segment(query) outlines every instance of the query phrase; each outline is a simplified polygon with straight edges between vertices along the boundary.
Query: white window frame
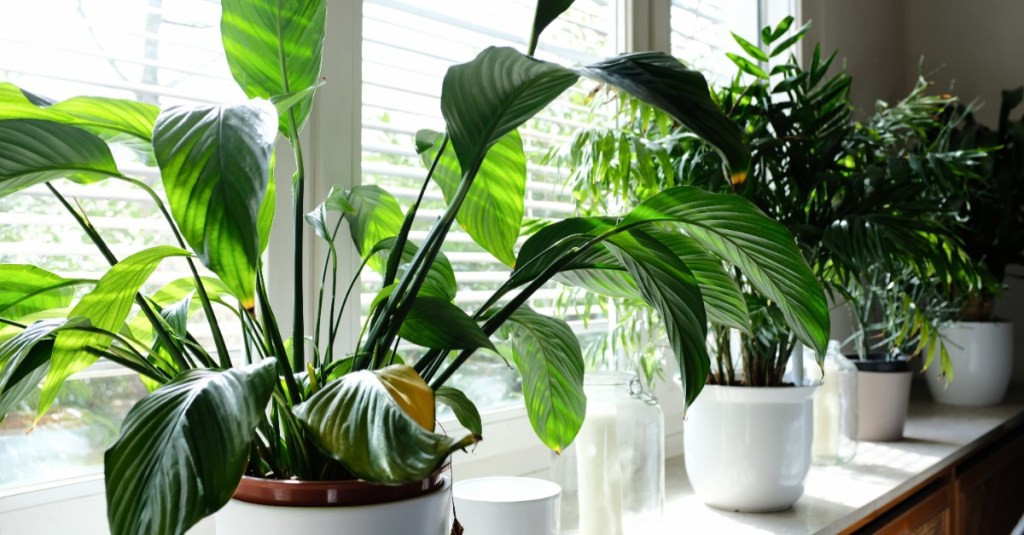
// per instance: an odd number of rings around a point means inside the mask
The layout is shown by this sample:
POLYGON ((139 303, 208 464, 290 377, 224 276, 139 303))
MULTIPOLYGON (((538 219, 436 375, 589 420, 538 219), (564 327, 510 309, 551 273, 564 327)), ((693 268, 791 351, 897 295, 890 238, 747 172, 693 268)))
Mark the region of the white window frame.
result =
MULTIPOLYGON (((330 0, 323 75, 327 82, 318 92, 315 110, 303 139, 307 160, 306 207, 310 208, 324 198, 333 184, 348 188, 357 185, 361 176, 362 2, 350 0, 330 0), (333 51, 349 51, 332 55, 333 51)), ((29 522, 41 515, 61 515, 76 519, 67 524, 80 533, 106 533, 103 478, 101 474, 0 491, 0 525, 4 526, 3 535, 29 533, 29 522), (83 519, 95 517, 105 520, 102 525, 93 526, 83 519)), ((461 478, 500 474, 537 474, 546 471, 552 455, 536 438, 523 407, 486 410, 482 415, 486 437, 471 453, 459 453, 453 459, 453 471, 461 478)), ((624 0, 620 7, 619 48, 626 50, 655 50, 670 52, 670 0, 624 0)), ((682 391, 664 381, 655 391, 661 398, 666 420, 666 451, 668 456, 681 454, 682 391)), ((307 260, 304 266, 307 295, 311 284, 319 279, 319 270, 327 249, 307 231, 305 245, 307 260)), ((798 0, 758 0, 762 21, 774 22, 791 12, 800 21, 798 0)), ((294 167, 287 157, 278 158, 278 204, 284 214, 291 206, 290 178, 294 167)), ((340 246, 339 264, 343 280, 358 270, 357 254, 348 236, 344 235, 340 246)), ((291 258, 290 233, 275 231, 267 249, 272 258, 291 258)), ((276 292, 274 306, 283 329, 290 330, 292 303, 286 292, 276 292)), ((291 262, 274 262, 269 267, 268 280, 289 286, 294 270, 291 262)), ((359 328, 358 307, 350 307, 342 321, 342 332, 353 332, 353 339, 339 342, 340 346, 352 345, 359 328)), ((460 431, 457 421, 442 421, 440 425, 450 432, 460 431)), ((312 319, 315 305, 310 299, 304 317, 312 319)), ((671 363, 665 375, 671 378, 674 373, 671 363)))

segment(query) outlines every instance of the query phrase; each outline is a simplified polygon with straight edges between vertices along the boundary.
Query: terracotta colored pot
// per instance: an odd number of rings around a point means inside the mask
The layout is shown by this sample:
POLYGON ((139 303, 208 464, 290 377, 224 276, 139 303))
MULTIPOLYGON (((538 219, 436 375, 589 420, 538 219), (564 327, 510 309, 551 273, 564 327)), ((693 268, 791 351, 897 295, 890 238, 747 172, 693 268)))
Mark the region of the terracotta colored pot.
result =
POLYGON ((448 535, 450 529, 451 483, 446 467, 421 481, 397 486, 380 485, 357 480, 323 482, 287 481, 244 477, 231 501, 214 516, 217 535, 250 535, 255 533, 352 534, 383 534, 414 533, 428 535, 448 535))

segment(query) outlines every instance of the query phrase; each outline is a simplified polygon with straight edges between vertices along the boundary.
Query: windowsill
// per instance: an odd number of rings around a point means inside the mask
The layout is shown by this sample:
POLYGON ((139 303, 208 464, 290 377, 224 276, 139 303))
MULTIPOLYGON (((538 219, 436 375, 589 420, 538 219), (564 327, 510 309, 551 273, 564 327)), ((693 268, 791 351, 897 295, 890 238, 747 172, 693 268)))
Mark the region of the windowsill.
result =
POLYGON ((665 533, 677 533, 680 526, 692 526, 702 532, 714 533, 833 534, 849 529, 969 455, 1024 424, 1024 387, 1012 386, 1002 406, 974 408, 944 406, 932 402, 924 384, 917 383, 914 388, 903 440, 896 442, 860 442, 855 460, 844 466, 813 466, 807 479, 805 493, 790 510, 768 514, 737 513, 710 508, 699 500, 686 479, 683 458, 679 456, 669 459, 666 466, 666 498, 664 521, 665 533))

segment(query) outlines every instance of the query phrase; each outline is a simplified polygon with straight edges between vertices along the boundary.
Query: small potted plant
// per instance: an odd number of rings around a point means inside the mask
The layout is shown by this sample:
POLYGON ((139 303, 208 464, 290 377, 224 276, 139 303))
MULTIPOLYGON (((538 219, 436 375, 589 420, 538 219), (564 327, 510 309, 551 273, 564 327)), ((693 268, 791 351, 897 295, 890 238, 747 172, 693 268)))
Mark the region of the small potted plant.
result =
MULTIPOLYGON (((662 317, 687 387, 687 404, 698 397, 708 368, 705 318, 716 304, 705 296, 730 290, 672 249, 685 229, 690 250, 742 267, 762 293, 790 310, 789 320, 806 343, 823 351, 828 316, 802 303, 823 301, 821 291, 787 231, 741 198, 682 187, 662 191, 618 219, 595 217, 553 221, 523 243, 508 279, 483 305, 469 313, 452 304, 458 288, 441 247, 460 214, 482 214, 487 229, 515 210, 495 209, 493 173, 510 171, 491 157, 526 161, 516 129, 584 74, 636 94, 712 141, 737 176, 745 172, 750 157, 737 128, 714 107, 702 76, 662 53, 632 53, 575 69, 531 58, 540 32, 573 2, 539 1, 528 52, 492 47, 446 74, 440 102, 448 130, 440 135, 424 132, 417 148, 431 160, 423 183, 442 180, 448 206, 422 242, 413 243, 409 230, 420 200, 403 210, 387 192, 371 185, 335 191, 310 211, 303 204, 302 126, 309 117, 319 79, 327 1, 311 0, 281 4, 262 0, 224 0, 221 31, 231 72, 251 100, 230 105, 156 107, 134 101, 83 97, 55 103, 6 83, 0 89, 0 195, 44 183, 112 266, 98 281, 69 280, 32 265, 0 266, 5 289, 1 320, 15 332, 0 344, 0 406, 5 414, 41 386, 40 415, 51 405, 66 378, 102 357, 139 374, 152 392, 133 406, 105 460, 107 511, 112 534, 181 533, 231 502, 217 519, 220 533, 347 528, 360 533, 447 532, 450 499, 444 465, 450 453, 481 440, 480 417, 471 401, 445 381, 479 349, 494 349, 489 337, 502 327, 510 332, 529 417, 540 440, 557 452, 571 443, 584 417, 583 364, 578 342, 565 322, 533 312, 524 303, 544 283, 569 270, 585 280, 609 274, 639 293, 662 317), (62 193, 64 179, 84 183, 114 178, 148 193, 173 232, 177 242, 117 258, 87 214, 62 193), (262 255, 273 217, 273 148, 279 134, 292 146, 298 170, 293 179, 294 286, 281 290, 264 280, 262 255), (357 347, 338 350, 339 317, 347 301, 330 266, 347 250, 334 244, 345 221, 363 263, 380 272, 382 281, 357 347), (303 294, 302 245, 307 223, 328 244, 328 262, 316 295, 303 294), (166 198, 117 166, 109 145, 124 143, 159 170, 166 198), (194 275, 151 294, 142 286, 162 259, 184 257, 194 275), (247 342, 236 360, 225 345, 214 307, 226 307, 240 322, 247 342), (435 432, 435 407, 446 402, 470 433, 458 437, 435 432), (284 290, 295 300, 292 332, 283 332, 268 295, 284 290), (201 310, 212 335, 210 347, 200 343, 187 319, 201 310), (408 364, 393 350, 400 338, 422 348, 408 364), (300 311, 313 299, 315 320, 307 323, 300 311), (214 274, 200 277, 196 259, 214 274), (67 289, 77 284, 85 287, 81 298, 67 289)), ((470 234, 488 250, 513 246, 494 242, 498 233, 470 234)), ((525 182, 523 164, 511 179, 525 182)))
POLYGON ((958 126, 951 142, 954 148, 965 150, 984 150, 987 154, 977 175, 964 183, 958 194, 949 199, 965 222, 957 233, 973 266, 954 278, 953 298, 965 302, 955 321, 942 329, 946 353, 938 354, 952 362, 953 375, 948 368, 928 367, 925 372, 932 395, 940 403, 975 406, 998 404, 1004 396, 1013 370, 1013 324, 994 316, 995 303, 1004 290, 1009 266, 1024 264, 1024 149, 1024 118, 1013 119, 1011 115, 1024 98, 1024 88, 1003 91, 997 127, 993 129, 977 122, 971 107, 949 113, 958 126))

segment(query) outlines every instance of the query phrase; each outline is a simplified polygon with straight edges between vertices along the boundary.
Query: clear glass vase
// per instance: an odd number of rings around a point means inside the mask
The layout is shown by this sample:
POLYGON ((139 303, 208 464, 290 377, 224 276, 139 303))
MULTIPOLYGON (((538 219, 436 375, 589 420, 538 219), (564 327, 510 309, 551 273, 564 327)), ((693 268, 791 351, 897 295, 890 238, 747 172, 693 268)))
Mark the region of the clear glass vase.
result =
POLYGON ((562 486, 562 532, 601 535, 647 534, 657 532, 664 501, 664 417, 656 399, 644 390, 636 374, 624 372, 588 372, 584 381, 587 404, 586 419, 573 444, 554 460, 552 478, 562 486))
POLYGON ((804 368, 807 380, 822 382, 814 398, 814 435, 812 445, 812 462, 818 465, 833 465, 847 463, 854 458, 857 448, 857 368, 851 361, 841 354, 838 342, 834 341, 829 342, 822 368, 815 362, 813 349, 805 348, 804 355, 804 368))

